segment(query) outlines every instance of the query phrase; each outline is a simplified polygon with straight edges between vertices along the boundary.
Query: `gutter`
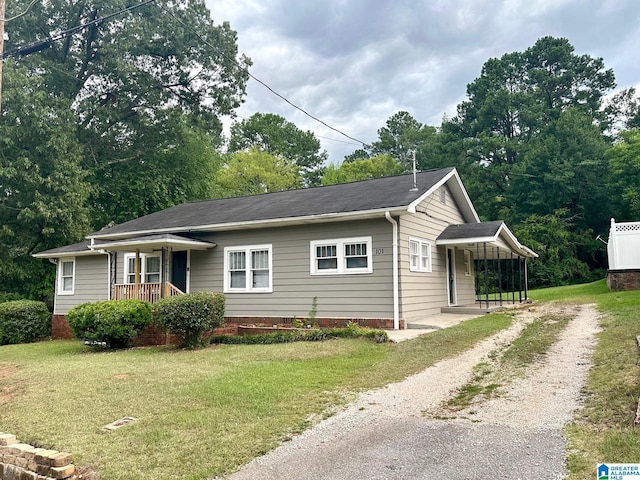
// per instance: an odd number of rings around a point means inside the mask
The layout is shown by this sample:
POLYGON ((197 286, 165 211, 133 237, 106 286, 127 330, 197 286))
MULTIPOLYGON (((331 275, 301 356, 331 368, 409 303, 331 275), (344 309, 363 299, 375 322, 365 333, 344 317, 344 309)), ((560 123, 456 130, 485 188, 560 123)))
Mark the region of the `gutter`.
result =
POLYGON ((392 224, 393 234, 392 242, 393 260, 393 302, 394 330, 399 330, 399 276, 398 274, 399 270, 398 247, 398 223, 391 215, 389 211, 385 211, 385 218, 392 224))

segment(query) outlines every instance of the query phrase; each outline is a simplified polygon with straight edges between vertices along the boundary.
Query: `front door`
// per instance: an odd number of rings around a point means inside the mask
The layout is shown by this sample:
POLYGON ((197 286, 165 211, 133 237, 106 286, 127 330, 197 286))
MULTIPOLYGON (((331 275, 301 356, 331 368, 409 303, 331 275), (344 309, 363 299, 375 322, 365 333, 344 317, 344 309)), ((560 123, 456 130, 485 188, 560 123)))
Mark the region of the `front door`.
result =
POLYGON ((172 284, 183 292, 187 294, 187 251, 176 251, 171 254, 172 263, 171 280, 172 284))
POLYGON ((455 253, 454 249, 447 248, 447 279, 448 295, 449 305, 456 305, 456 299, 455 276, 455 253))

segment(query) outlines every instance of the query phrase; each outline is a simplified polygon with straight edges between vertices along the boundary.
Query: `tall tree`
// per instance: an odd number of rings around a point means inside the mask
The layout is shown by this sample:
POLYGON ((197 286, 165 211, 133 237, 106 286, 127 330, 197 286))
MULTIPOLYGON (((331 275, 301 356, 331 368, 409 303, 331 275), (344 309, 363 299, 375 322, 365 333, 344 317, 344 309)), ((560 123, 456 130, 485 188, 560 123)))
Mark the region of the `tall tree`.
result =
POLYGON ((87 200, 90 189, 82 163, 82 150, 74 135, 74 120, 68 100, 57 98, 48 94, 41 78, 29 76, 24 68, 15 68, 14 62, 5 62, 4 74, 3 114, 0 124, 0 235, 0 291, 28 294, 40 299, 50 293, 54 272, 52 266, 32 258, 31 254, 79 240, 89 231, 87 200))
MULTIPOLYGON (((241 102, 244 95, 250 61, 245 56, 238 56, 235 33, 227 23, 215 25, 203 0, 159 0, 82 29, 40 53, 21 57, 17 62, 29 69, 31 75, 40 77, 48 94, 63 99, 70 104, 75 117, 74 133, 81 144, 85 167, 94 174, 96 190, 111 189, 95 195, 94 200, 109 198, 111 193, 143 204, 135 195, 146 196, 145 190, 132 190, 128 184, 106 182, 101 172, 111 170, 110 165, 130 163, 135 166, 136 178, 144 178, 148 171, 161 168, 167 157, 155 155, 180 143, 184 127, 206 132, 219 142, 222 127, 219 117, 231 113, 241 102), (122 187, 122 192, 110 191, 122 187)), ((52 0, 34 4, 30 13, 10 23, 9 40, 5 46, 7 50, 47 39, 51 33, 72 29, 124 9, 132 3, 124 0, 52 0)), ((29 0, 16 0, 14 9, 25 8, 29 0)), ((111 204, 96 204, 97 211, 109 211, 111 204)), ((171 192, 171 184, 153 186, 171 192)), ((180 174, 180 168, 173 168, 174 174, 180 174)))
POLYGON ((425 125, 419 122, 409 113, 405 111, 399 111, 390 117, 386 122, 385 126, 378 130, 378 139, 365 149, 358 150, 345 158, 346 162, 382 155, 388 155, 397 160, 407 172, 412 169, 413 155, 415 155, 418 168, 425 169, 435 168, 443 166, 439 155, 440 147, 438 131, 435 127, 425 125))
POLYGON ((232 155, 226 164, 218 172, 216 179, 217 186, 220 190, 218 195, 226 197, 252 195, 288 190, 302 187, 303 179, 299 173, 298 166, 285 158, 275 156, 254 148, 247 151, 238 152, 232 155))
POLYGON ((564 38, 543 37, 523 52, 514 52, 487 61, 483 66, 480 76, 467 86, 467 100, 459 104, 457 117, 443 123, 441 130, 443 150, 449 161, 455 162, 482 218, 490 220, 503 218, 525 234, 537 233, 550 241, 563 243, 556 246, 544 244, 543 262, 548 271, 539 271, 540 279, 552 284, 588 278, 588 269, 603 266, 604 258, 593 237, 605 227, 610 211, 606 188, 609 173, 604 155, 608 139, 603 133, 610 125, 611 114, 602 108, 605 95, 615 86, 613 71, 605 68, 603 59, 576 54, 572 45, 564 38), (553 229, 561 227, 562 231, 553 234, 553 229))
MULTIPOLYGON (((493 205, 493 199, 504 194, 510 187, 512 169, 521 159, 523 149, 529 140, 535 137, 551 122, 558 119, 563 112, 570 108, 575 108, 595 122, 602 122, 604 118, 601 108, 604 95, 615 86, 613 70, 605 68, 602 59, 574 53, 574 47, 564 38, 543 37, 525 51, 506 54, 499 59, 490 59, 484 65, 480 76, 467 86, 468 99, 458 106, 458 115, 449 122, 445 128, 463 141, 458 145, 467 164, 466 168, 474 179, 471 183, 483 200, 480 204, 493 205), (490 188, 480 183, 479 178, 485 178, 490 188)), ((485 214, 491 217, 495 212, 491 208, 485 214)))
POLYGON ((304 176, 309 184, 316 184, 319 180, 319 175, 323 164, 327 159, 327 151, 321 151, 320 142, 311 131, 303 131, 280 115, 268 113, 256 113, 247 119, 234 123, 231 127, 231 132, 228 149, 231 153, 256 149, 285 159, 298 166, 300 174, 304 176))
POLYGON ((610 186, 610 197, 607 202, 613 203, 615 209, 612 214, 619 221, 640 221, 640 130, 632 130, 621 133, 619 142, 607 151, 607 157, 611 173, 610 186))

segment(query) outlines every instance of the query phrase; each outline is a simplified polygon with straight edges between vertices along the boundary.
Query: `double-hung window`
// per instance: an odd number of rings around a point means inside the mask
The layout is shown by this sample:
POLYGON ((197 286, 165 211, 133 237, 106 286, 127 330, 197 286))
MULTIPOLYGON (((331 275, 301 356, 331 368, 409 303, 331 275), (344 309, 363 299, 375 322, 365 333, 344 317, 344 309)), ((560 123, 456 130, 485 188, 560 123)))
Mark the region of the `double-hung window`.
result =
MULTIPOLYGON (((160 283, 161 279, 161 257, 145 254, 139 254, 139 263, 140 283, 160 283)), ((136 284, 136 256, 133 254, 127 254, 125 257, 125 283, 132 284, 136 284)))
POLYGON ((350 238, 312 241, 310 244, 310 274, 315 275, 350 274, 370 273, 373 271, 372 258, 372 241, 371 237, 360 237, 356 238, 350 238))
POLYGON ((250 293, 268 293, 272 292, 272 249, 271 245, 260 245, 256 246, 226 247, 224 250, 224 293, 241 293, 245 292, 250 293))
POLYGON ((413 238, 409 238, 409 249, 410 271, 421 272, 432 272, 431 249, 431 243, 424 240, 413 238))
POLYGON ((60 260, 58 270, 59 274, 58 285, 58 294, 63 295, 74 295, 75 273, 75 258, 71 259, 64 259, 60 260))

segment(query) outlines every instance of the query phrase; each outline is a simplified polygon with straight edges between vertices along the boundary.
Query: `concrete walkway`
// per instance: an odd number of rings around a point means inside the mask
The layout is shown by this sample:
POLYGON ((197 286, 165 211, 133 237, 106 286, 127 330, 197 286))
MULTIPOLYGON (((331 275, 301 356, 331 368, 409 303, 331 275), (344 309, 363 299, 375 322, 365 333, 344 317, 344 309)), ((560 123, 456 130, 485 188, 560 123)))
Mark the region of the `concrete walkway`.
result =
POLYGON ((460 322, 486 315, 483 311, 475 314, 461 314, 445 313, 437 314, 421 320, 413 321, 409 324, 409 328, 398 330, 387 330, 387 334, 390 340, 394 342, 399 342, 410 339, 439 330, 456 325, 460 322))

